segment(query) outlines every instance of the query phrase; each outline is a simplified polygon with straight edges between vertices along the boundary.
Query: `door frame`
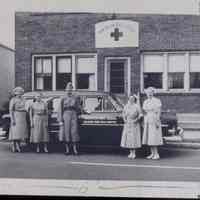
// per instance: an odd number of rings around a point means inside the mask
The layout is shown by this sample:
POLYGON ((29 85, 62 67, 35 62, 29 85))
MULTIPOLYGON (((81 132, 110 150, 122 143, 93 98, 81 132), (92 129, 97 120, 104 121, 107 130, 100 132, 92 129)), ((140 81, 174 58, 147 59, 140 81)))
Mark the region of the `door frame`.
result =
POLYGON ((129 97, 131 94, 131 57, 119 57, 115 56, 117 57, 105 57, 104 64, 104 91, 106 92, 110 92, 110 88, 108 86, 108 69, 109 65, 108 67, 110 61, 113 60, 125 60, 126 63, 127 61, 127 71, 128 75, 127 79, 128 83, 127 88, 127 93, 129 97))

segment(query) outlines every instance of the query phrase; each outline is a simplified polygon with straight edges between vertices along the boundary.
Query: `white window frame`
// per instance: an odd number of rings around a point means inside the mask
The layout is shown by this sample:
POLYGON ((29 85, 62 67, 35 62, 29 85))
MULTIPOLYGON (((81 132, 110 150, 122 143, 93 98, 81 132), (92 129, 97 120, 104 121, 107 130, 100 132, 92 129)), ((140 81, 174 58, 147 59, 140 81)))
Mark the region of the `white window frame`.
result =
MULTIPOLYGON (((94 58, 95 60, 96 67, 94 75, 95 77, 95 91, 99 90, 98 89, 97 85, 98 83, 98 76, 97 61, 97 55, 95 54, 85 54, 87 55, 83 54, 85 55, 81 54, 76 54, 75 59, 76 59, 75 62, 77 62, 79 58, 94 58)), ((77 74, 79 73, 76 73, 77 71, 77 63, 75 68, 76 70, 75 74, 74 72, 75 76, 74 78, 75 82, 75 86, 76 84, 76 74, 77 74)), ((87 89, 79 89, 77 90, 81 90, 85 91, 83 90, 89 90, 87 89)))
MULTIPOLYGON (((164 56, 164 53, 156 52, 147 52, 149 53, 145 53, 141 54, 141 69, 140 73, 141 71, 140 77, 141 77, 140 81, 141 79, 140 86, 141 86, 140 90, 143 94, 144 92, 144 56, 147 55, 160 55, 164 56)), ((163 68, 162 82, 163 88, 165 88, 168 86, 165 84, 169 84, 164 80, 164 74, 166 74, 165 70, 163 68)), ((156 89, 157 92, 161 92, 164 90, 162 89, 156 89)), ((165 62, 163 62, 164 64, 165 66, 165 62)), ((163 58, 164 60, 164 57, 163 58)))
POLYGON ((164 60, 164 61, 163 68, 164 66, 163 73, 163 88, 161 89, 157 89, 155 90, 159 93, 198 93, 200 92, 200 88, 194 89, 190 88, 190 55, 195 53, 200 55, 200 52, 198 51, 174 51, 172 52, 146 52, 142 53, 140 58, 141 62, 141 71, 140 78, 141 76, 140 83, 140 90, 143 94, 144 92, 144 56, 147 55, 162 55, 164 60), (184 81, 184 88, 182 89, 169 89, 168 86, 168 59, 170 54, 183 54, 185 57, 185 62, 184 81))
POLYGON ((34 62, 35 58, 40 57, 52 57, 52 91, 56 91, 56 59, 57 55, 58 57, 62 56, 65 57, 71 57, 72 59, 72 83, 74 87, 75 91, 76 89, 76 73, 77 69, 76 60, 77 58, 82 56, 87 57, 91 57, 95 58, 96 65, 95 76, 95 91, 97 91, 98 87, 98 76, 97 71, 98 73, 97 65, 98 61, 97 58, 97 54, 95 53, 75 53, 73 54, 36 54, 32 55, 32 91, 36 90, 35 85, 35 75, 34 62))
POLYGON ((128 78, 128 86, 127 91, 128 89, 127 93, 129 97, 131 94, 131 57, 105 57, 104 62, 104 90, 105 92, 109 92, 108 83, 107 85, 108 79, 108 61, 111 60, 122 60, 122 59, 127 61, 128 78))

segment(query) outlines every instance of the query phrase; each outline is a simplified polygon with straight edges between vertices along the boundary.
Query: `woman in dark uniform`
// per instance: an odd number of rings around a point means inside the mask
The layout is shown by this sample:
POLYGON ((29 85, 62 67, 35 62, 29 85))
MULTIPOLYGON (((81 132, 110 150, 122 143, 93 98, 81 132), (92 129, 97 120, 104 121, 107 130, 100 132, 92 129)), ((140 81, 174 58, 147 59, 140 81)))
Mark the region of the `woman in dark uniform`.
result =
POLYGON ((73 89, 72 82, 68 83, 66 88, 66 92, 65 96, 62 97, 60 103, 60 108, 58 114, 58 120, 60 123, 60 129, 59 140, 65 144, 65 153, 66 155, 69 154, 69 145, 72 144, 74 154, 76 155, 78 154, 77 147, 77 143, 78 143, 80 139, 78 131, 78 114, 80 113, 81 109, 80 102, 78 96, 74 95, 72 91, 73 89))

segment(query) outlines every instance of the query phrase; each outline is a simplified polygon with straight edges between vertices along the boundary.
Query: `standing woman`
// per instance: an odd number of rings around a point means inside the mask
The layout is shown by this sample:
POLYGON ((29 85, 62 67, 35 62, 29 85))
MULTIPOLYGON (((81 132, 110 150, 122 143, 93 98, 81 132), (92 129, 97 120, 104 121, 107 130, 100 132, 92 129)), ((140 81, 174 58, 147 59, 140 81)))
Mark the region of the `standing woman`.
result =
POLYGON ((49 141, 48 126, 48 109, 47 105, 42 99, 42 95, 41 93, 37 93, 35 97, 35 101, 30 107, 30 117, 31 129, 31 133, 30 142, 36 144, 36 152, 39 153, 40 151, 40 146, 42 143, 44 150, 45 151, 43 152, 48 153, 48 150, 47 145, 49 141))
POLYGON ((122 135, 121 143, 121 147, 130 149, 130 153, 128 156, 128 158, 135 159, 136 157, 136 152, 135 154, 136 149, 141 147, 141 138, 140 123, 139 121, 142 116, 141 110, 138 104, 137 105, 138 97, 139 96, 133 95, 135 96, 130 96, 130 97, 127 104, 125 106, 123 111, 124 127, 122 135))
POLYGON ((21 149, 20 142, 26 140, 28 137, 28 130, 27 117, 27 113, 25 107, 25 100, 22 96, 24 93, 24 89, 20 87, 16 87, 13 91, 14 95, 15 95, 11 100, 9 106, 9 110, 11 122, 9 134, 9 139, 13 142, 12 147, 12 152, 21 152, 21 149))
POLYGON ((151 154, 146 158, 149 159, 159 159, 160 157, 158 151, 158 146, 163 144, 162 133, 160 117, 161 109, 161 102, 158 98, 154 97, 155 89, 152 87, 150 87, 145 90, 147 97, 143 104, 144 116, 144 126, 143 139, 142 143, 147 145, 150 146, 151 154))
POLYGON ((58 120, 60 123, 60 129, 59 140, 65 144, 65 154, 68 155, 69 153, 69 145, 72 144, 74 154, 76 155, 78 154, 77 147, 77 143, 78 143, 80 139, 78 131, 78 115, 80 112, 81 108, 79 98, 73 94, 72 89, 73 91, 73 87, 71 82, 70 81, 67 85, 66 89, 66 93, 64 97, 61 98, 60 105, 60 109, 58 113, 58 120))

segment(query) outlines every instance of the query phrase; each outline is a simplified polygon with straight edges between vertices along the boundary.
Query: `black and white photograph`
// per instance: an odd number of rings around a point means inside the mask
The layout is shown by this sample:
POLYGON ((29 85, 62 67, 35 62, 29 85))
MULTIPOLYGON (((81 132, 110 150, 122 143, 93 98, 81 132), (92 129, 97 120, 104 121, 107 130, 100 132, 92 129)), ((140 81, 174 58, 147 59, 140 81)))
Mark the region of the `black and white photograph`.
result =
POLYGON ((1 26, 0 39, 0 175, 0 195, 72 197, 122 197, 163 198, 200 198, 200 0, 125 0, 121 1, 107 0, 7 0, 1 8, 0 17, 1 26))

